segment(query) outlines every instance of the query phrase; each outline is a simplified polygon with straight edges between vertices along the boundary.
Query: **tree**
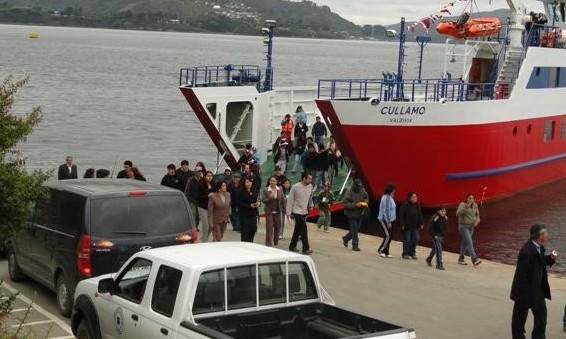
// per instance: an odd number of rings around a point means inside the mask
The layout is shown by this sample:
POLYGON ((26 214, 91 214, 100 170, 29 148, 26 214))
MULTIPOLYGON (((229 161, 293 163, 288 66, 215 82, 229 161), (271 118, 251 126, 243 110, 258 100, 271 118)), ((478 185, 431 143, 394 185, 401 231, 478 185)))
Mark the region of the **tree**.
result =
POLYGON ((0 231, 0 249, 12 237, 25 227, 33 212, 32 203, 46 194, 41 184, 51 175, 42 171, 35 171, 28 173, 25 169, 25 161, 16 148, 19 143, 25 141, 42 119, 41 107, 33 108, 30 112, 22 116, 13 112, 14 96, 18 90, 26 84, 29 79, 16 81, 9 75, 0 85, 0 231))

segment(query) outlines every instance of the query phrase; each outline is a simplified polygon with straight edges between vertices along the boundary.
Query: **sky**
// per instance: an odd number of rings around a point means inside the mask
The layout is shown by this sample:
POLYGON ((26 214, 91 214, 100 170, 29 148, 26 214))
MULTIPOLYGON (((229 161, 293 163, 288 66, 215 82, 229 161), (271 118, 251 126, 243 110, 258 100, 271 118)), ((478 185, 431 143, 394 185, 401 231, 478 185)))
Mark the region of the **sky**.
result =
MULTIPOLYGON (((445 4, 454 0, 346 0, 313 0, 319 5, 328 5, 334 12, 339 14, 343 17, 360 25, 367 24, 391 24, 399 22, 400 18, 404 16, 410 21, 414 21, 433 13, 445 4)), ((478 6, 480 11, 488 11, 500 8, 508 8, 506 0, 492 0, 490 5, 488 0, 475 0, 478 6)), ((528 10, 539 11, 542 9, 541 2, 536 0, 522 0, 528 10)))

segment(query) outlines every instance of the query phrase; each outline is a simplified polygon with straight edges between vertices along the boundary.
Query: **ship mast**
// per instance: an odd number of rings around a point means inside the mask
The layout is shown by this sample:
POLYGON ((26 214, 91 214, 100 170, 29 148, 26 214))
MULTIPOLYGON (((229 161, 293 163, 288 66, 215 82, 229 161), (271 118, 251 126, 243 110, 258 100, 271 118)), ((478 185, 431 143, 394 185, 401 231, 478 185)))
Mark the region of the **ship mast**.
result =
POLYGON ((506 0, 508 5, 510 9, 510 26, 509 33, 510 45, 513 46, 518 47, 522 46, 522 33, 524 29, 524 19, 526 15, 526 8, 521 0, 506 0))

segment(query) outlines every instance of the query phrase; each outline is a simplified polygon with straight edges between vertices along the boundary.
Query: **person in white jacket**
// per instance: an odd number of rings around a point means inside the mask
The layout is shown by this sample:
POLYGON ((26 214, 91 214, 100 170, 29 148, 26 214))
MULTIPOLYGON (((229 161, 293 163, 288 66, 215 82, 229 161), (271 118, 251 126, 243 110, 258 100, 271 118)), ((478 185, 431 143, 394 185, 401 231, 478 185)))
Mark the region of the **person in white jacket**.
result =
POLYGON ((389 250, 391 241, 391 236, 390 231, 391 231, 393 222, 396 220, 396 205, 394 200, 394 196, 396 188, 394 184, 389 184, 385 189, 384 193, 381 198, 379 208, 378 221, 382 226, 384 233, 384 237, 382 243, 377 251, 381 257, 388 258, 394 257, 389 254, 389 250))

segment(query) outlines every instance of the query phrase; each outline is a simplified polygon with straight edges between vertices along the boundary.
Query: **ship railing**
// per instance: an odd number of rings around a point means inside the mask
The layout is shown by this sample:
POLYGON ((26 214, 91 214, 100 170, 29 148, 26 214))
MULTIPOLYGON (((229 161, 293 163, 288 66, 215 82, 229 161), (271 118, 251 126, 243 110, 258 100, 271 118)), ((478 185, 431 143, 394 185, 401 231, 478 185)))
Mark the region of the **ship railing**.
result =
POLYGON ((259 66, 253 65, 237 65, 229 64, 227 65, 201 66, 182 68, 179 73, 179 86, 196 87, 238 86, 259 86, 262 79, 262 71, 259 66))
POLYGON ((330 79, 326 80, 319 80, 318 87, 318 99, 365 100, 394 101, 419 102, 473 101, 482 100, 490 100, 494 99, 494 95, 495 83, 491 82, 487 83, 467 83, 460 80, 434 79, 415 79, 398 82, 381 79, 330 79))

